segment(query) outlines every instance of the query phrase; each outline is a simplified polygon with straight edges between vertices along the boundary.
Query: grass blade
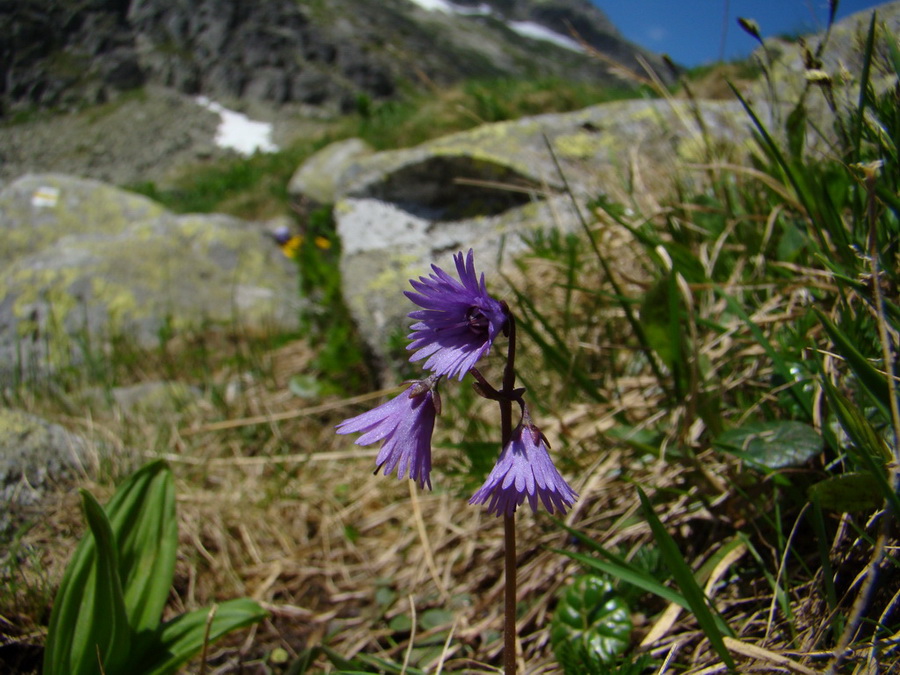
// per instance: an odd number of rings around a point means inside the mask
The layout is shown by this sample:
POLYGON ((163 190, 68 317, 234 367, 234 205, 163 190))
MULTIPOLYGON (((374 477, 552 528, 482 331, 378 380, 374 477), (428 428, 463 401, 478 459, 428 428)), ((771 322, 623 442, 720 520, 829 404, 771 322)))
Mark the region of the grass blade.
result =
POLYGON ((885 376, 876 369, 856 348, 852 340, 834 324, 817 308, 812 309, 833 343, 837 351, 846 361, 872 400, 886 416, 889 416, 889 387, 885 376))
POLYGON ((638 493, 646 519, 660 548, 660 552, 697 621, 712 646, 725 664, 734 669, 735 665, 724 643, 723 634, 731 636, 731 632, 720 617, 714 615, 707 604, 707 600, 692 571, 685 561, 674 540, 668 533, 662 523, 656 515, 649 500, 643 491, 638 487, 638 493))

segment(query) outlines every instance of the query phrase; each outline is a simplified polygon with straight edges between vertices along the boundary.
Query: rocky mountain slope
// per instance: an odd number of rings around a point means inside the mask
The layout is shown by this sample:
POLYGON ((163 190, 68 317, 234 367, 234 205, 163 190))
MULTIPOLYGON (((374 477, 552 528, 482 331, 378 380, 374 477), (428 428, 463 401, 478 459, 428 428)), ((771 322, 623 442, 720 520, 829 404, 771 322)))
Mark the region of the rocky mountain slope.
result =
POLYGON ((282 103, 293 102, 344 110, 355 105, 360 95, 376 99, 393 96, 401 87, 441 85, 461 78, 512 76, 564 76, 576 80, 612 82, 616 63, 641 73, 638 55, 659 66, 658 58, 625 41, 603 13, 587 0, 459 0, 453 3, 442 0, 267 0, 247 4, 238 0, 0 0, 0 115, 31 106, 67 107, 105 101, 121 92, 147 84, 161 84, 185 93, 202 93, 213 97, 282 103), (604 63, 590 57, 571 37, 573 31, 604 55, 604 63))

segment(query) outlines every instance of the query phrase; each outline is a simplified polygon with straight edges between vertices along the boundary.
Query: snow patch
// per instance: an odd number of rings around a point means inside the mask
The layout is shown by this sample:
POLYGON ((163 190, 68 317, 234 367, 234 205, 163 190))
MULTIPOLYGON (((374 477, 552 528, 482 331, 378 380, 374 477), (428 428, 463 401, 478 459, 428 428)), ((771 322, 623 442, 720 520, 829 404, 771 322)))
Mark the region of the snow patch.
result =
POLYGON ((201 106, 219 115, 221 120, 215 137, 215 143, 220 147, 234 150, 244 155, 250 155, 256 152, 276 152, 279 148, 272 140, 272 124, 252 120, 242 113, 230 110, 204 96, 199 96, 194 99, 201 106))
POLYGON ((515 21, 508 22, 508 26, 515 32, 525 37, 551 42, 564 48, 579 52, 584 52, 583 46, 577 41, 569 37, 560 34, 538 23, 526 21, 515 21))
POLYGON ((455 13, 453 5, 445 0, 410 0, 415 4, 428 11, 440 11, 446 13, 455 13))
MULTIPOLYGON (((574 39, 556 32, 536 22, 524 21, 512 21, 507 23, 508 27, 515 32, 527 38, 550 42, 564 48, 579 52, 585 51, 582 45, 574 39)), ((493 15, 492 8, 483 2, 476 7, 464 7, 445 0, 409 0, 418 6, 428 11, 437 11, 448 14, 487 16, 493 15)))

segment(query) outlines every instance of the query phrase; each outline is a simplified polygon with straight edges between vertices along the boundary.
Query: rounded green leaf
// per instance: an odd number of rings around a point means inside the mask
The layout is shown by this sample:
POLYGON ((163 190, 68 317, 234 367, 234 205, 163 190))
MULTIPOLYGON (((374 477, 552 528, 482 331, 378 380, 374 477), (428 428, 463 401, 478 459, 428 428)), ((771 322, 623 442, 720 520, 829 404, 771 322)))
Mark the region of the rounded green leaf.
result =
POLYGON ((576 578, 573 584, 567 589, 555 611, 551 627, 551 640, 556 657, 566 673, 584 673, 597 672, 601 665, 612 661, 629 646, 632 625, 627 604, 614 590, 607 579, 594 575, 585 575, 576 578))
POLYGON ((751 422, 735 429, 728 430, 717 438, 715 444, 725 450, 739 455, 756 467, 773 470, 794 466, 800 466, 822 451, 823 447, 823 439, 813 428, 806 424, 794 421, 751 422))
POLYGON ((881 507, 884 501, 878 482, 872 474, 867 472, 860 472, 834 476, 821 481, 810 487, 808 492, 810 500, 818 503, 823 509, 840 513, 849 512, 871 512, 881 507))

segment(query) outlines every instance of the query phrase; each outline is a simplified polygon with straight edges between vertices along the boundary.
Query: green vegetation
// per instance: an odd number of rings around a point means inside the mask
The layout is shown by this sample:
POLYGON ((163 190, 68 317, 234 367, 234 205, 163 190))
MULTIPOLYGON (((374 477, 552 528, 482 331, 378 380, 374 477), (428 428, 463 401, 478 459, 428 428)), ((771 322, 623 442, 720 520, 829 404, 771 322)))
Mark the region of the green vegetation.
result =
POLYGON ((43 670, 46 675, 138 673, 161 675, 172 672, 215 640, 232 631, 263 620, 267 615, 258 604, 248 599, 228 600, 220 605, 183 614, 163 622, 162 618, 175 570, 178 539, 173 476, 166 465, 159 460, 146 465, 126 480, 104 509, 86 489, 81 491, 83 509, 90 530, 72 557, 56 595, 48 631, 43 670))

